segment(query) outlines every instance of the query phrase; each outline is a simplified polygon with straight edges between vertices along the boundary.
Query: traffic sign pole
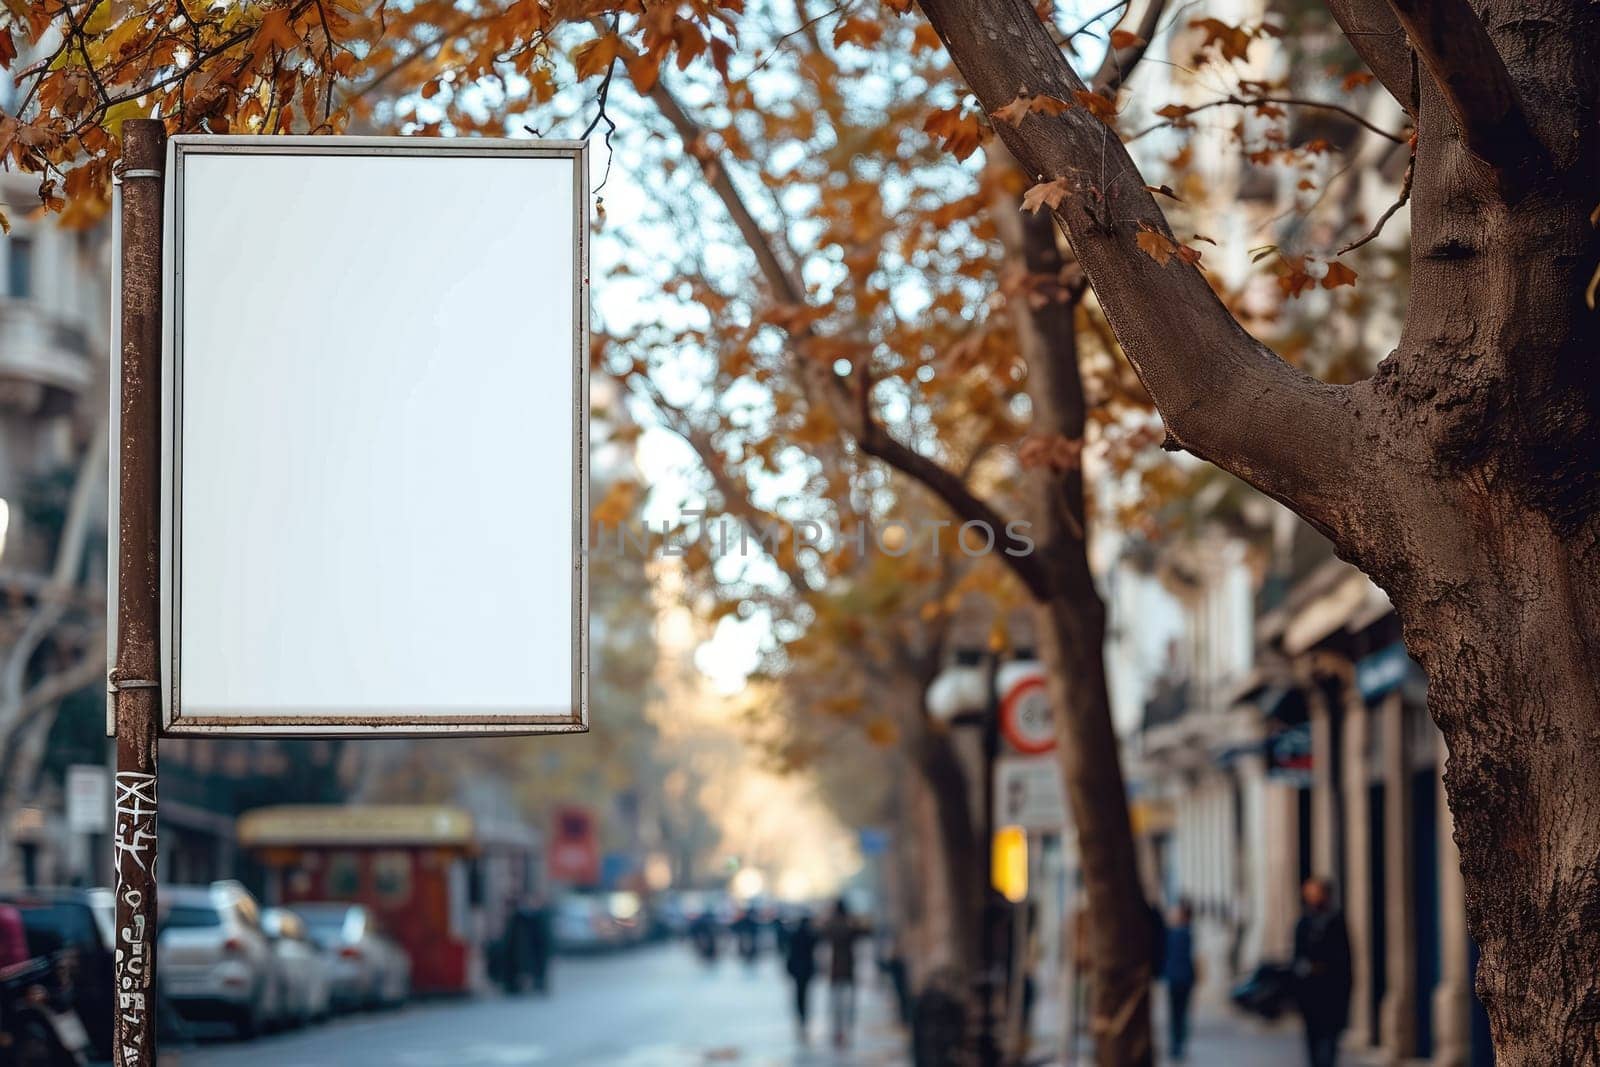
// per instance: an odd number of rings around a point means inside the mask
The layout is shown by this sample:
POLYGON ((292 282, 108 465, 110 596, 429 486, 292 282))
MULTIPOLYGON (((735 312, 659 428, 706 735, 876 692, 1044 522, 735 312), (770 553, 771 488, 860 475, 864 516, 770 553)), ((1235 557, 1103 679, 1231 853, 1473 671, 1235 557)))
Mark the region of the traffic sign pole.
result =
POLYGON ((113 695, 116 747, 113 812, 115 923, 114 1061, 117 1067, 154 1067, 156 1060, 157 801, 156 796, 157 746, 160 719, 159 656, 160 610, 159 545, 163 232, 165 133, 162 121, 142 119, 123 123, 120 210, 120 402, 116 654, 109 681, 113 695))

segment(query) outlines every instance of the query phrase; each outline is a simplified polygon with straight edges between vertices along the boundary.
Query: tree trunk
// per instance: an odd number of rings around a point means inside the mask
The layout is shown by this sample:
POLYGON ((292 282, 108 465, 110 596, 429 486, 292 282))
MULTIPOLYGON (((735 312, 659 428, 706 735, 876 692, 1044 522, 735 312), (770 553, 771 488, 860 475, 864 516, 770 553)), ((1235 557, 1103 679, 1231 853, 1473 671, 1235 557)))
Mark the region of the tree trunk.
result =
MULTIPOLYGON (((1089 568, 1083 471, 1076 467, 1033 472, 1029 485, 1042 557, 1048 561, 1049 597, 1037 607, 1042 649, 1055 708, 1061 709, 1057 744, 1083 871, 1090 932, 1091 1027, 1099 1065, 1151 1064, 1153 1055, 1149 998, 1152 930, 1140 878, 1104 667, 1105 610, 1089 568)), ((1080 441, 1085 433, 1086 409, 1078 360, 1076 317, 1083 286, 1058 248, 1054 219, 1044 214, 1021 214, 1013 201, 996 212, 1002 238, 1027 267, 1031 287, 1044 301, 1014 300, 1016 332, 1027 367, 1034 433, 1080 441)))
POLYGON ((912 759, 930 794, 936 816, 941 858, 941 872, 950 909, 951 965, 964 989, 977 972, 982 936, 981 917, 989 873, 988 863, 973 822, 968 778, 949 733, 928 727, 913 742, 912 759))
MULTIPOLYGON (((1531 5, 1503 0, 1338 0, 1333 11, 1417 124, 1409 306, 1400 346, 1371 379, 1346 388, 1318 382, 1290 368, 1242 330, 1191 265, 1156 263, 1137 246, 1140 232, 1172 233, 1120 142, 1081 107, 995 128, 1035 181, 1060 181, 1066 194, 1057 212, 1127 355, 1162 412, 1171 443, 1215 462, 1305 516, 1388 592, 1430 683, 1430 706, 1451 750, 1446 783, 1465 875, 1469 924, 1483 951, 1478 977, 1502 1064, 1600 1063, 1600 788, 1593 771, 1600 758, 1600 465, 1600 317, 1584 305, 1600 250, 1592 215, 1600 186, 1600 129, 1594 121, 1600 77, 1600 11, 1576 0, 1531 5)), ((1083 88, 1025 0, 920 0, 983 107, 993 112, 1024 91, 1070 100, 1083 88)))
POLYGON ((1413 287, 1401 346, 1363 387, 1375 505, 1360 512, 1339 547, 1388 591, 1404 624, 1407 646, 1429 677, 1429 706, 1451 750, 1445 782, 1462 859, 1470 927, 1482 951, 1477 987, 1489 1013, 1500 1064, 1600 1063, 1600 591, 1600 370, 1600 325, 1582 300, 1600 248, 1588 216, 1600 194, 1599 142, 1591 118, 1578 125, 1573 101, 1593 116, 1599 70, 1595 16, 1566 9, 1547 22, 1512 19, 1522 9, 1487 3, 1482 11, 1537 130, 1555 158, 1552 171, 1506 203, 1503 183, 1469 152, 1441 93, 1430 81, 1422 85, 1412 233, 1413 287))

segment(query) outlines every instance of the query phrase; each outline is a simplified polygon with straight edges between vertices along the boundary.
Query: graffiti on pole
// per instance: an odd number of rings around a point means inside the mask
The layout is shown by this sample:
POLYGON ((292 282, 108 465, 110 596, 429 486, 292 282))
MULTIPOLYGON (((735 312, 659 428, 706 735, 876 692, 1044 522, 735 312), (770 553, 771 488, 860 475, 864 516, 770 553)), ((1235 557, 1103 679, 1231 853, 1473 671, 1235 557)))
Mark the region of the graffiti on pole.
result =
POLYGON ((157 828, 156 775, 134 771, 121 771, 115 776, 114 835, 117 910, 129 918, 119 931, 115 960, 119 1044, 123 1047, 125 1062, 134 1062, 146 1027, 151 1025, 152 997, 150 947, 143 896, 155 879, 157 828))

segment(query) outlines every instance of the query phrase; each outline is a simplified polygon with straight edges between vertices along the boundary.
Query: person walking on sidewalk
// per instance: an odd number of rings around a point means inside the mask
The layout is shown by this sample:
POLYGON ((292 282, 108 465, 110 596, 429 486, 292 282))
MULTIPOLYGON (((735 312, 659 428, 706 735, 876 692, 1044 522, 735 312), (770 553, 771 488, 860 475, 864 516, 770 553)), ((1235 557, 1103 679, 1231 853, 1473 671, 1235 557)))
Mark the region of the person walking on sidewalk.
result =
POLYGON ((809 1044, 808 1020, 809 986, 816 973, 815 953, 818 940, 810 916, 802 916, 795 927, 787 936, 785 967, 794 985, 795 995, 794 1006, 798 1038, 801 1044, 809 1044))
POLYGON ((1166 928, 1162 976, 1167 986, 1168 1010, 1169 1057, 1176 1062, 1185 1059, 1189 1027, 1189 1010, 1191 997, 1197 977, 1192 930, 1192 907, 1187 899, 1180 899, 1172 911, 1170 924, 1166 928))
POLYGON ((836 903, 832 914, 823 926, 823 936, 830 948, 829 987, 830 1017, 834 1047, 842 1049, 849 1044, 854 1025, 855 1005, 855 944, 866 932, 851 914, 847 902, 841 897, 836 903))
POLYGON ((1312 877, 1302 887, 1303 912, 1295 927, 1293 971, 1296 997, 1305 1025, 1310 1067, 1335 1067, 1341 1031, 1348 1025, 1352 980, 1351 951, 1344 919, 1333 903, 1331 885, 1325 878, 1312 877))

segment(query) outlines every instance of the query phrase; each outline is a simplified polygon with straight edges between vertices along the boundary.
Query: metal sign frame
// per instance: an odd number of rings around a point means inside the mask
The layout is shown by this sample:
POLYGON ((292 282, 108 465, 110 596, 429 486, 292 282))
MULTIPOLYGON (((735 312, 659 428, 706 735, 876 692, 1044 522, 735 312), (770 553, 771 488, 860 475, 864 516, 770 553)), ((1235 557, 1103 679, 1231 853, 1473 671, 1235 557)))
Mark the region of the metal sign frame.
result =
POLYGON ((161 602, 161 697, 162 733, 171 736, 245 735, 268 736, 451 736, 585 732, 588 728, 588 652, 587 565, 589 370, 589 185, 586 141, 465 138, 177 135, 168 140, 166 164, 166 224, 163 245, 164 304, 162 357, 161 602), (564 715, 545 708, 446 715, 419 711, 395 714, 203 715, 185 713, 182 700, 181 629, 184 213, 185 162, 192 157, 215 154, 281 156, 556 158, 573 160, 574 190, 572 403, 574 419, 572 501, 573 709, 564 715))

